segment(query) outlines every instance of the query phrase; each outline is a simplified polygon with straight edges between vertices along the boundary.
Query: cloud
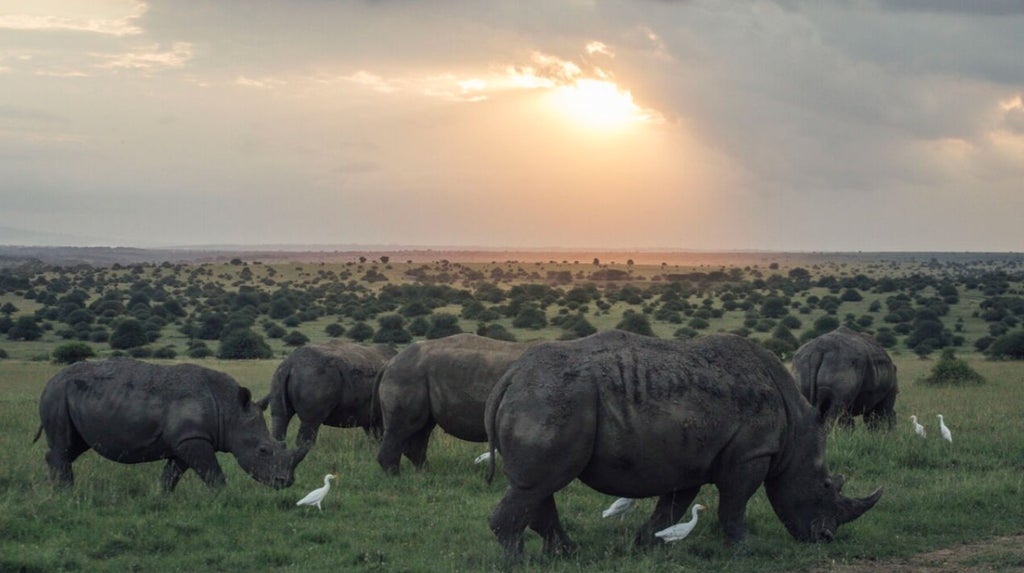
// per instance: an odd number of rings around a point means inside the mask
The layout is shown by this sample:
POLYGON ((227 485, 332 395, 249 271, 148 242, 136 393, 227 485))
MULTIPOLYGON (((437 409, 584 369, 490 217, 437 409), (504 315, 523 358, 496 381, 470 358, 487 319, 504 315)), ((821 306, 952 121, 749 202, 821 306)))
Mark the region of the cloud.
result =
POLYGON ((605 44, 599 41, 591 41, 586 44, 585 50, 588 55, 599 54, 614 58, 615 56, 614 52, 605 44))
POLYGON ((193 45, 188 42, 174 42, 170 50, 161 51, 159 45, 144 46, 128 52, 114 54, 92 53, 93 56, 103 61, 95 66, 103 69, 118 70, 130 70, 153 71, 162 69, 183 67, 193 58, 193 45))
MULTIPOLYGON (((116 17, 85 14, 44 14, 16 13, 0 14, 0 29, 6 29, 24 31, 43 31, 47 32, 60 31, 83 32, 114 36, 132 36, 142 34, 143 30, 135 22, 145 14, 147 7, 143 2, 129 2, 126 6, 119 7, 129 13, 116 17)), ((82 2, 73 4, 73 9, 83 9, 87 3, 82 2)), ((65 8, 70 11, 72 6, 65 8)))

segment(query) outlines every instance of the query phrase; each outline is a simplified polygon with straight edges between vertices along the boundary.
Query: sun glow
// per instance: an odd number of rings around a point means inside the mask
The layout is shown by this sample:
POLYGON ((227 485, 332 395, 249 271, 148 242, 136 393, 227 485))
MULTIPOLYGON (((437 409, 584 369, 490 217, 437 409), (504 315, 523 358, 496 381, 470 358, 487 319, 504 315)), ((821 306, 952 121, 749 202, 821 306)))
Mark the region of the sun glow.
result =
POLYGON ((631 93, 620 89, 613 82, 591 79, 579 79, 572 84, 557 88, 552 94, 552 102, 559 112, 588 128, 602 131, 622 129, 636 123, 649 121, 651 117, 634 103, 631 93))

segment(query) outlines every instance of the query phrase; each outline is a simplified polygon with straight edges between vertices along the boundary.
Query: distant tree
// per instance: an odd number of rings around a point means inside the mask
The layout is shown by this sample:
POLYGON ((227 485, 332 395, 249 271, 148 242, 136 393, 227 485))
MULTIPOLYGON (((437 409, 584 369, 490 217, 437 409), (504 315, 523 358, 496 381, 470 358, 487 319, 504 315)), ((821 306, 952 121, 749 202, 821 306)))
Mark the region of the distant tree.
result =
POLYGON ((173 359, 177 357, 177 352, 172 346, 168 345, 159 348, 153 351, 153 357, 160 359, 173 359))
POLYGON ((97 355, 92 347, 82 342, 71 342, 58 346, 53 350, 52 355, 53 361, 59 364, 70 364, 88 359, 97 355))
POLYGON ((213 353, 204 341, 200 340, 190 340, 186 352, 189 357, 194 358, 205 358, 211 356, 213 353))
POLYGON ((282 337, 282 340, 286 345, 296 347, 304 345, 310 341, 309 337, 297 330, 294 330, 282 337))
POLYGON ((621 321, 614 327, 617 329, 631 332, 647 336, 655 336, 650 323, 646 315, 637 312, 631 309, 624 311, 621 321))
POLYGON ((333 338, 339 338, 344 335, 345 329, 340 323, 334 322, 336 323, 331 323, 325 326, 325 333, 329 336, 333 338))
POLYGON ((417 316, 409 323, 408 330, 414 336, 418 336, 420 337, 425 336, 430 328, 430 323, 425 316, 417 316))
POLYGON ((33 316, 23 315, 17 318, 13 325, 7 331, 7 335, 8 339, 17 341, 18 340, 30 341, 37 340, 43 336, 43 329, 33 316))
POLYGON ((570 314, 563 317, 559 320, 558 324, 565 332, 560 338, 564 340, 580 338, 596 333, 597 329, 590 323, 584 315, 580 314, 570 314))
POLYGON ((217 358, 226 359, 262 359, 271 358, 273 354, 271 349, 261 336, 250 329, 242 329, 229 332, 221 342, 217 358))
POLYGON ((1022 330, 1001 336, 992 341, 987 348, 987 354, 993 358, 1004 359, 1024 359, 1024 330, 1022 330))
POLYGON ((430 316, 429 327, 426 333, 426 338, 431 339, 441 338, 460 333, 463 331, 456 316, 449 313, 437 313, 430 316))
POLYGON ((133 318, 126 318, 118 322, 110 336, 109 343, 112 349, 129 349, 144 346, 150 341, 141 322, 133 318))
POLYGON ((16 312, 18 312, 18 308, 10 302, 6 302, 3 306, 0 306, 0 313, 9 316, 16 312))
POLYGON ((761 306, 761 315, 768 318, 780 318, 789 314, 789 300, 783 297, 775 296, 768 296, 763 299, 761 306))
POLYGON ((374 329, 364 322, 358 320, 348 331, 347 336, 357 342, 362 342, 374 336, 374 329))
POLYGON ((495 323, 496 324, 480 324, 477 330, 478 335, 498 340, 510 341, 512 342, 516 341, 516 337, 506 329, 503 325, 495 323))
POLYGON ((9 354, 5 349, 1 348, 0 349, 0 359, 7 359, 9 358, 9 354))
POLYGON ((403 344, 412 341, 412 336, 410 332, 404 328, 405 320, 400 314, 387 314, 379 317, 378 322, 380 327, 373 336, 373 342, 378 343, 388 343, 403 344))
POLYGON ((389 263, 390 257, 386 255, 381 255, 380 258, 381 263, 385 265, 389 263))
POLYGON ((533 303, 522 304, 518 313, 513 320, 512 325, 517 328, 523 328, 537 330, 547 326, 547 318, 545 312, 533 303))
POLYGON ((976 385, 985 383, 985 378, 978 373, 965 361, 956 357, 954 349, 946 347, 943 351, 939 360, 934 366, 930 374, 920 381, 926 384, 933 385, 976 385))

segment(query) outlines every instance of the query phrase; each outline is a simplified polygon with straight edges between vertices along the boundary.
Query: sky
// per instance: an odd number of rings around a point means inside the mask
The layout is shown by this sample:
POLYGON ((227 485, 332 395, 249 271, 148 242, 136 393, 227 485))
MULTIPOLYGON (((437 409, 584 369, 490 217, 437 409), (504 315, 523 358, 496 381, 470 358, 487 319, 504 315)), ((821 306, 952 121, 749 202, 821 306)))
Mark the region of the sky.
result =
POLYGON ((739 2, 692 0, 191 0, 0 0, 0 243, 133 246, 256 245, 375 245, 485 247, 820 251, 1024 251, 1024 0, 754 0, 739 2))

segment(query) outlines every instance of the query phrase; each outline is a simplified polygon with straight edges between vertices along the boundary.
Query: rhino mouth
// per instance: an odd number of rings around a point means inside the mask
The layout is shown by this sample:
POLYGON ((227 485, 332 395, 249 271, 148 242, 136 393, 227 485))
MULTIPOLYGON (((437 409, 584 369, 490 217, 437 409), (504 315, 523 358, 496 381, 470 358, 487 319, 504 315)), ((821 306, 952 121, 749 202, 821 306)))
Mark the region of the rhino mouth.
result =
POLYGON ((835 537, 835 531, 837 527, 836 521, 821 517, 812 521, 810 525, 809 535, 807 541, 814 543, 829 543, 833 541, 835 537))

